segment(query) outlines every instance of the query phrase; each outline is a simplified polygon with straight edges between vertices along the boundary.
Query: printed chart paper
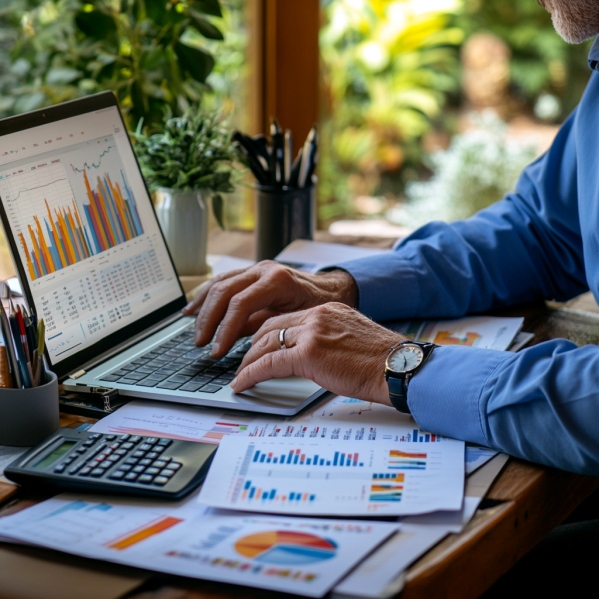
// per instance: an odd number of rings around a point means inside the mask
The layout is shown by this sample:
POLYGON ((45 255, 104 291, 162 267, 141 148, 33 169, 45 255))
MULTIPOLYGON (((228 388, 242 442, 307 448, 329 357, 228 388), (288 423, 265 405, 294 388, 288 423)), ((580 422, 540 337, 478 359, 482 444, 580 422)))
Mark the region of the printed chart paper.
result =
POLYGON ((194 497, 183 504, 107 498, 101 501, 88 496, 62 495, 0 519, 0 539, 42 546, 82 556, 110 561, 172 574, 244 585, 314 597, 321 597, 358 563, 398 529, 398 524, 384 522, 325 520, 239 515, 202 509, 194 497))
POLYGON ((464 443, 441 438, 433 443, 400 443, 384 441, 375 444, 338 441, 283 439, 276 440, 230 436, 222 440, 198 499, 202 504, 229 509, 274 513, 317 515, 403 515, 418 514, 439 510, 459 510, 462 506, 464 490, 464 443))
POLYGON ((430 342, 440 345, 455 345, 466 346, 484 349, 507 350, 510 346, 520 330, 525 320, 521 317, 507 317, 475 316, 442 321, 421 321, 415 320, 395 323, 388 327, 395 331, 417 340, 425 342, 430 342))
POLYGON ((178 439, 218 444, 224 436, 231 434, 239 434, 251 436, 265 436, 281 421, 275 418, 268 420, 262 416, 259 423, 255 414, 241 412, 231 412, 195 406, 146 401, 132 401, 95 423, 90 430, 94 432, 113 434, 154 435, 178 439))

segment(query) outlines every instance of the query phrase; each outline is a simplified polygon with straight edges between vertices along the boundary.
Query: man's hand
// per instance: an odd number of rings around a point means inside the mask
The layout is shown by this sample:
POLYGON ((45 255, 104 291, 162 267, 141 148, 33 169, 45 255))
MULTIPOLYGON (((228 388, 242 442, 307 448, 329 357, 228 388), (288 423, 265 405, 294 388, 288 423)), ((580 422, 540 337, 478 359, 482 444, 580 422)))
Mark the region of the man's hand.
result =
POLYGON ((390 348, 405 338, 377 324, 346 305, 338 303, 328 303, 310 309, 274 317, 267 320, 253 337, 252 346, 245 356, 231 385, 235 392, 241 392, 265 380, 295 375, 307 378, 334 393, 390 405, 388 388, 384 375, 385 361, 390 348), (281 348, 280 332, 284 328, 285 348, 281 348))
POLYGON ((266 320, 276 315, 302 310, 333 301, 340 302, 353 307, 357 306, 357 287, 353 278, 346 271, 336 270, 318 274, 304 273, 271 261, 262 261, 249 268, 219 275, 202 287, 195 298, 184 308, 184 313, 190 315, 197 313, 195 343, 201 346, 208 344, 215 335, 212 356, 219 357, 224 355, 239 337, 247 336, 256 332, 266 320))

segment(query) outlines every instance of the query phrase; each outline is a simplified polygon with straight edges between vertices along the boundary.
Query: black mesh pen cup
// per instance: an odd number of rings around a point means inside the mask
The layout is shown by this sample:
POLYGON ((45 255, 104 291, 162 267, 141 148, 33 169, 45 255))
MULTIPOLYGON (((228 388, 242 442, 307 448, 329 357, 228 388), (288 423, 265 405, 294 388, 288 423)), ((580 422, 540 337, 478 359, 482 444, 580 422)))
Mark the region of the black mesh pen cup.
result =
POLYGON ((316 217, 316 194, 314 185, 303 188, 278 188, 257 185, 255 189, 256 229, 256 261, 272 259, 294 240, 299 239, 313 240, 316 217))

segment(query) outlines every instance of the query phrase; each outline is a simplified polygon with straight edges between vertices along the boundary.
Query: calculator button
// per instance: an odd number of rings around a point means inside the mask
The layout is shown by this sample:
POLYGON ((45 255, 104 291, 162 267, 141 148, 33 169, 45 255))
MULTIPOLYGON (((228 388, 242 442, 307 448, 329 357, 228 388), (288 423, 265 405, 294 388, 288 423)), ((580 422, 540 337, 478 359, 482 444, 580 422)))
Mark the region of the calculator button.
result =
POLYGON ((151 484, 153 481, 154 477, 148 474, 144 474, 139 477, 138 482, 140 483, 147 484, 151 484))
POLYGON ((74 467, 69 470, 69 474, 73 475, 77 473, 80 469, 82 465, 81 464, 74 467))
POLYGON ((139 475, 138 473, 130 472, 126 474, 125 479, 125 480, 130 481, 136 481, 139 475))
POLYGON ((64 464, 59 464, 54 468, 54 472, 58 473, 62 473, 66 468, 66 465, 64 464))
POLYGON ((123 434, 118 437, 118 439, 121 441, 125 441, 129 440, 130 436, 129 434, 123 434))
POLYGON ((157 460, 154 462, 154 466, 158 468, 162 468, 166 467, 167 463, 168 462, 162 459, 161 460, 157 460))
POLYGON ((166 449, 166 446, 157 444, 157 445, 154 446, 153 451, 158 452, 160 453, 166 449))
POLYGON ((148 437, 145 439, 145 443, 152 445, 157 443, 158 442, 158 438, 156 437, 148 437))
POLYGON ((160 453, 156 451, 152 451, 147 453, 147 457, 153 460, 159 457, 160 453))
POLYGON ((104 474, 104 470, 100 468, 93 468, 95 469, 91 470, 90 475, 94 477, 99 477, 103 475, 104 474))
POLYGON ((97 467, 102 470, 106 470, 110 468, 113 464, 107 461, 102 463, 97 467))
POLYGON ((95 441, 101 438, 101 434, 96 433, 88 436, 88 440, 95 441))
POLYGON ((182 466, 182 464, 174 461, 170 463, 168 467, 171 469, 175 470, 175 471, 181 468, 182 466))
POLYGON ((154 484, 160 486, 162 486, 169 482, 169 480, 170 479, 164 476, 157 476, 154 481, 154 484))
POLYGON ((147 458, 140 460, 139 463, 141 466, 148 466, 152 464, 154 462, 150 459, 147 458))
POLYGON ((116 439, 116 435, 110 434, 105 437, 105 440, 110 441, 112 441, 116 439))
POLYGON ((110 479, 119 480, 123 479, 127 473, 122 470, 118 470, 114 472, 109 476, 110 479))
POLYGON ((93 461, 89 461, 88 464, 89 467, 94 468, 98 466, 100 462, 101 461, 95 460, 91 460, 93 461))
POLYGON ((154 467, 149 467, 145 472, 146 474, 154 476, 155 475, 159 474, 160 470, 160 468, 154 467))
POLYGON ((120 460, 122 456, 114 454, 109 456, 107 458, 108 463, 109 462, 114 463, 120 460))
POLYGON ((160 473, 160 475, 168 478, 172 477, 176 472, 177 471, 173 470, 166 468, 168 469, 163 469, 160 473))
POLYGON ((133 466, 125 463, 121 465, 120 464, 119 469, 124 471, 128 471, 132 470, 133 466))
POLYGON ((123 456, 128 454, 127 450, 123 449, 118 449, 113 453, 118 456, 123 456))
POLYGON ((146 467, 144 466, 138 465, 133 468, 133 472, 137 473, 141 473, 145 471, 146 467))
POLYGON ((80 476, 86 476, 90 474, 92 470, 92 468, 88 466, 81 469, 81 471, 79 473, 80 476))
POLYGON ((139 463, 139 458, 136 458, 130 457, 126 459, 124 463, 126 464, 135 465, 139 463))
POLYGON ((135 443, 131 442, 127 442, 122 445, 123 450, 124 449, 127 450, 132 449, 135 445, 135 443))
POLYGON ((129 439, 130 442, 135 444, 141 441, 142 439, 142 437, 137 435, 133 436, 129 439))
POLYGON ((143 443, 139 448, 139 450, 144 451, 148 451, 152 449, 152 445, 147 443, 143 443))
POLYGON ((138 450, 133 453, 133 457, 141 458, 145 457, 146 453, 147 452, 138 450))

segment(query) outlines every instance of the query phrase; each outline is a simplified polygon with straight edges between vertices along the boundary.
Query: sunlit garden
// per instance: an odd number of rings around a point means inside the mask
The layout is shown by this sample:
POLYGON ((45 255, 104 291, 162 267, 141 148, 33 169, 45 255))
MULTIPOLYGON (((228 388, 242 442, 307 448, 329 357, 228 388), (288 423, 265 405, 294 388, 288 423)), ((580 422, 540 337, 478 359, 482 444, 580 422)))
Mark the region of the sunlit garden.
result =
MULTIPOLYGON (((510 190, 520 169, 546 148, 560 123, 571 110, 587 80, 586 55, 589 46, 569 46, 554 33, 548 14, 533 0, 322 0, 320 39, 320 145, 318 169, 318 227, 325 228, 338 221, 369 220, 410 228, 434 218, 449 220, 466 217, 510 190)), ((175 1, 57 0, 13 0, 0 10, 0 116, 12 115, 111 88, 116 93, 130 130, 157 131, 163 126, 165 115, 179 116, 194 105, 219 112, 227 128, 251 127, 246 111, 248 62, 246 48, 252 32, 247 12, 249 4, 238 0, 175 1)), ((226 227, 253 228, 252 212, 241 179, 234 198, 226 202, 226 227)))

